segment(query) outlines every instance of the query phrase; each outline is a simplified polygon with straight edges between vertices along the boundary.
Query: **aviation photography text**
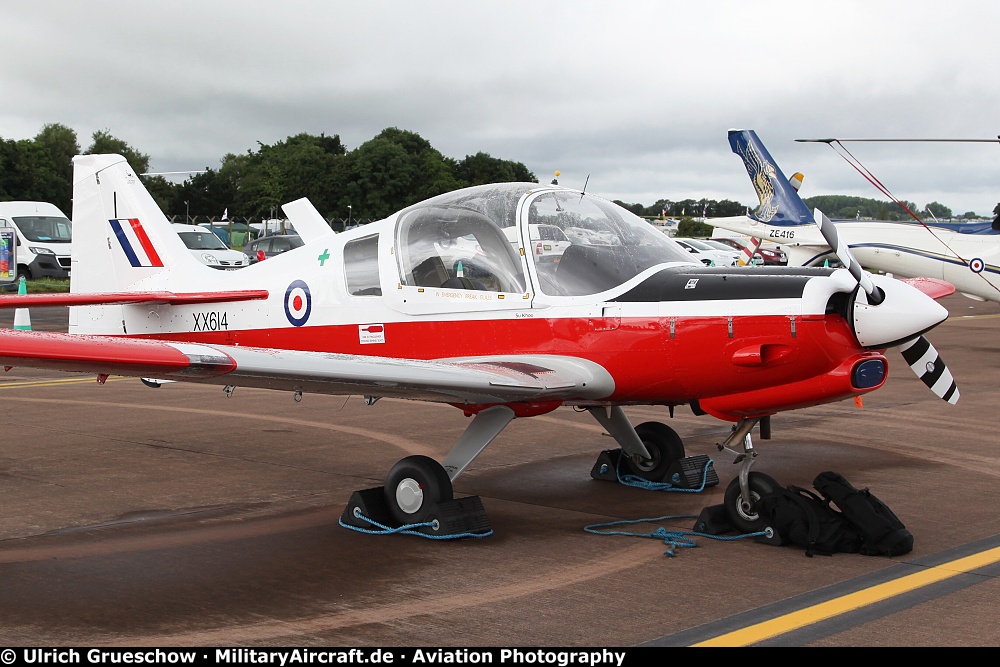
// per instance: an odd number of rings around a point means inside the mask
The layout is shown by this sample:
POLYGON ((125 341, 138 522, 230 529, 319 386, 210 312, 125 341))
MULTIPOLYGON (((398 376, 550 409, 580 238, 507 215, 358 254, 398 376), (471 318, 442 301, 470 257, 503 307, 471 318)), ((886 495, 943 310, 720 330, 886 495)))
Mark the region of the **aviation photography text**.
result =
POLYGON ((375 648, 327 649, 283 648, 279 649, 225 648, 174 649, 170 648, 116 649, 94 648, 29 648, 17 649, 7 648, 0 651, 0 664, 5 666, 44 665, 269 665, 277 667, 300 665, 524 665, 563 667, 582 665, 593 667, 613 666, 622 667, 629 656, 638 661, 635 649, 583 649, 493 648, 477 649, 455 648, 419 648, 397 649, 375 648))

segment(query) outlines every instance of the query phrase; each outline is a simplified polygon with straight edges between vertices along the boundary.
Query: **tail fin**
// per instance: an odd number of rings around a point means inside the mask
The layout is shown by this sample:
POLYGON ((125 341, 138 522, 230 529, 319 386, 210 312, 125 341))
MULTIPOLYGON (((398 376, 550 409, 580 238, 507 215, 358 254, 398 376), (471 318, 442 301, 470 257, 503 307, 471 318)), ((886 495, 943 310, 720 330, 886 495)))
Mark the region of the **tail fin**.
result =
POLYGON ((794 184, 786 178, 759 139, 753 130, 729 130, 729 140, 733 152, 742 158, 748 174, 758 196, 760 204, 756 211, 749 215, 751 219, 777 226, 782 226, 815 224, 812 214, 797 193, 797 183, 801 183, 801 175, 792 176, 798 181, 794 184))
POLYGON ((166 279, 174 267, 183 267, 182 275, 194 277, 212 269, 203 265, 192 256, 124 157, 117 155, 81 155, 74 158, 73 222, 72 293, 84 293, 164 289, 166 279))

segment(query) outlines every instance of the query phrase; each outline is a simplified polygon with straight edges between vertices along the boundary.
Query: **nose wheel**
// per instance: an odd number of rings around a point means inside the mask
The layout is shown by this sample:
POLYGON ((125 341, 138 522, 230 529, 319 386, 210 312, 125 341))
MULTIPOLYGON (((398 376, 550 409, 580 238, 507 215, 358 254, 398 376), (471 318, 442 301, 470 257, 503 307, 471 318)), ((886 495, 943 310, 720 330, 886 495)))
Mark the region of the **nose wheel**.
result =
POLYGON ((740 477, 734 478, 727 488, 724 499, 724 505, 727 516, 732 524, 742 533, 750 533, 762 531, 767 527, 767 520, 761 517, 756 506, 759 499, 764 495, 780 488, 778 482, 766 474, 758 472, 749 472, 748 477, 748 483, 749 497, 744 497, 741 491, 740 477))

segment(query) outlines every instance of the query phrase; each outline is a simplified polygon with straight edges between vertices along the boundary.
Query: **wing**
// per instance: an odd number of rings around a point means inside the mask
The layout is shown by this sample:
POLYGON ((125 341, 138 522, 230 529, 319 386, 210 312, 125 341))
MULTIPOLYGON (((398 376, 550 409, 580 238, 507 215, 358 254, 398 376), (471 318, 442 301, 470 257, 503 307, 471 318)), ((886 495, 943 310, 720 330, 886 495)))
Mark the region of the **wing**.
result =
POLYGON ((52 306, 66 306, 156 303, 175 305, 206 303, 217 303, 268 299, 268 290, 242 290, 240 291, 184 293, 162 292, 119 292, 97 293, 42 293, 0 296, 0 308, 22 308, 52 306))
POLYGON ((900 278, 901 282, 909 284, 925 294, 935 300, 954 294, 956 290, 955 286, 944 280, 926 277, 900 278))
POLYGON ((482 357, 431 361, 232 346, 104 336, 5 330, 0 331, 0 362, 7 368, 21 366, 77 372, 88 372, 103 376, 115 375, 332 394, 386 396, 452 403, 486 404, 543 400, 596 400, 612 394, 615 382, 603 367, 583 359, 551 355, 529 355, 518 357, 482 357))

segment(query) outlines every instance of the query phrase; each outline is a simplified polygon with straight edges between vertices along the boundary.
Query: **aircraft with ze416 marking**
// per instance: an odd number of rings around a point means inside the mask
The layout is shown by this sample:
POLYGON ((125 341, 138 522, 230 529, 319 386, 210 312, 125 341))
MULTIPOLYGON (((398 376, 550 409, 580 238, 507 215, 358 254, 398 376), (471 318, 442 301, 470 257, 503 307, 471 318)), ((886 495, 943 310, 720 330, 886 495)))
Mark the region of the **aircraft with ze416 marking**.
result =
MULTIPOLYGON (((910 278, 925 277, 944 280, 952 284, 958 292, 974 300, 1000 302, 1000 216, 992 223, 953 223, 913 221, 834 220, 839 236, 857 260, 870 269, 910 278)), ((797 206, 798 194, 793 197, 787 184, 770 187, 768 178, 754 182, 766 185, 757 191, 758 197, 769 202, 752 215, 711 219, 711 225, 755 239, 775 241, 787 252, 789 265, 818 266, 838 257, 816 225, 814 217, 804 206, 797 206)), ((766 152, 756 135, 745 137, 736 133, 729 138, 734 151, 738 153, 751 141, 760 155, 766 152)), ((769 158, 765 168, 775 168, 775 163, 769 158)))
POLYGON ((407 456, 389 470, 383 486, 354 493, 340 520, 351 528, 405 528, 432 536, 483 536, 492 532, 479 496, 455 498, 452 483, 513 419, 541 415, 565 406, 589 411, 621 448, 599 453, 608 463, 592 476, 627 474, 674 485, 703 474, 675 431, 661 421, 632 425, 623 408, 635 405, 682 406, 734 424, 720 449, 735 454, 739 470, 725 493, 725 513, 734 528, 748 533, 764 527, 754 508, 754 499, 778 486, 774 479, 750 468, 758 459, 749 435, 757 424, 766 439, 772 414, 857 397, 882 387, 888 374, 887 349, 918 345, 926 351, 918 373, 938 394, 952 402, 959 396, 949 373, 923 335, 948 317, 936 299, 955 290, 940 280, 904 281, 868 274, 849 261, 849 269, 790 267, 705 267, 641 218, 600 197, 555 185, 508 183, 478 186, 437 196, 376 222, 340 234, 312 234, 303 246, 237 271, 217 271, 193 259, 124 158, 116 155, 87 155, 74 158, 72 282, 70 293, 11 295, 0 298, 0 307, 70 306, 69 333, 0 331, 0 364, 93 373, 101 384, 110 375, 139 377, 152 387, 171 381, 218 384, 230 395, 239 385, 293 392, 364 396, 369 404, 384 396, 452 404, 472 420, 441 462, 426 456, 407 456), (553 225, 581 241, 549 248, 533 229, 553 225))

